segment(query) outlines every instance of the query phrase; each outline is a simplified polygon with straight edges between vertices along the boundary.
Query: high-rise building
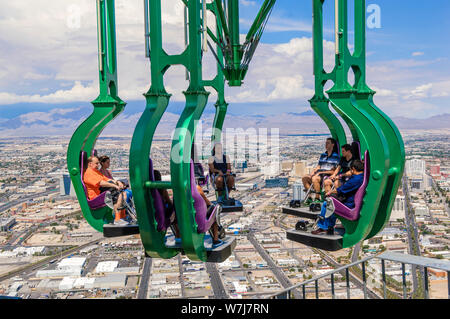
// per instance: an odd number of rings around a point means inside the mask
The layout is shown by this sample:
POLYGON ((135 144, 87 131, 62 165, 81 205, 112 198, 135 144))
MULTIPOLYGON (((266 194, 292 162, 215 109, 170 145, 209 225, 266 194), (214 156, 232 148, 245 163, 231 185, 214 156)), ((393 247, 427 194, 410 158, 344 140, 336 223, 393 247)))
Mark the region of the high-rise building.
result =
POLYGON ((424 190, 431 190, 433 184, 432 184, 433 182, 432 177, 430 175, 424 174, 423 177, 423 186, 424 190))
POLYGON ((294 169, 293 167, 294 172, 294 176, 298 177, 302 177, 306 175, 307 174, 306 167, 306 163, 304 162, 297 162, 295 163, 294 164, 294 169))
POLYGON ((304 190, 303 192, 304 187, 302 183, 297 182, 293 184, 293 200, 303 200, 304 196, 304 190))
POLYGON ((293 168, 293 162, 291 161, 284 161, 281 163, 281 167, 283 171, 291 171, 293 168))
POLYGON ((430 174, 433 175, 440 175, 440 165, 434 165, 430 166, 430 174))
POLYGON ((61 196, 70 195, 68 196, 74 197, 76 196, 73 187, 69 174, 62 174, 60 177, 60 194, 61 196))
POLYGON ((267 163, 262 163, 260 167, 261 168, 261 172, 266 176, 276 176, 280 174, 280 167, 279 162, 268 162, 270 163, 265 162, 267 163))
POLYGON ((405 196, 401 195, 397 195, 394 203, 390 217, 390 220, 396 221, 398 219, 404 219, 405 217, 405 196))
POLYGON ((425 162, 424 160, 416 159, 409 159, 411 160, 407 160, 405 165, 406 167, 406 173, 408 177, 419 176, 421 176, 425 174, 425 162))

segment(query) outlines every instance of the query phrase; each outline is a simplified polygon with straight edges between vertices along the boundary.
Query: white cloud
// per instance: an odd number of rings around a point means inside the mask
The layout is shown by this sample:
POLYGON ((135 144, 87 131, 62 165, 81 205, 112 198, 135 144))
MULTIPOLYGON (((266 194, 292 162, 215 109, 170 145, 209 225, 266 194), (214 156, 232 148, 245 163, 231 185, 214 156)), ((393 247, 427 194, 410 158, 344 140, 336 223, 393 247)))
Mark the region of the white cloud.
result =
POLYGON ((68 90, 59 90, 53 93, 46 95, 41 95, 37 94, 31 95, 19 95, 12 93, 0 92, 0 105, 3 105, 19 103, 48 103, 52 104, 57 103, 64 103, 76 101, 82 101, 87 99, 85 98, 95 98, 98 93, 98 86, 93 85, 85 86, 78 81, 76 81, 74 86, 68 90))
POLYGON ((255 6, 256 4, 256 2, 255 1, 245 0, 240 0, 240 3, 244 6, 255 6))
MULTIPOLYGON (((95 1, 89 0, 65 1, 42 0, 26 1, 14 1, 0 0, 0 39, 2 46, 0 53, 0 105, 23 102, 62 103, 77 101, 91 101, 98 96, 98 71, 96 14, 95 1), (74 17, 79 12, 79 25, 74 17)), ((260 43, 242 88, 226 88, 228 102, 272 102, 308 105, 307 99, 312 98, 314 83, 312 64, 312 43, 310 37, 299 37, 280 44, 260 43)), ((379 106, 394 115, 405 114, 410 110, 406 103, 413 103, 418 110, 422 107, 422 112, 434 109, 428 99, 449 97, 450 79, 444 76, 436 77, 433 71, 444 59, 418 60, 412 57, 423 56, 424 52, 416 51, 403 59, 369 62, 367 70, 367 84, 376 89, 379 106)), ((119 96, 124 100, 144 100, 143 94, 150 86, 150 63, 144 56, 144 47, 142 1, 116 0, 119 96)), ((183 3, 178 0, 162 0, 163 16, 164 48, 170 54, 181 53, 184 48, 183 23, 183 3)), ((166 73, 165 84, 174 101, 184 101, 184 96, 181 92, 187 88, 184 68, 176 65, 166 73)), ((300 20, 286 19, 281 16, 272 16, 267 26, 267 32, 294 31, 311 33, 311 25, 300 20)), ((331 71, 334 64, 334 42, 324 41, 325 70, 331 71)), ((204 62, 204 78, 213 77, 217 66, 209 51, 204 62)), ((241 0, 242 5, 252 6, 255 1, 241 0)))

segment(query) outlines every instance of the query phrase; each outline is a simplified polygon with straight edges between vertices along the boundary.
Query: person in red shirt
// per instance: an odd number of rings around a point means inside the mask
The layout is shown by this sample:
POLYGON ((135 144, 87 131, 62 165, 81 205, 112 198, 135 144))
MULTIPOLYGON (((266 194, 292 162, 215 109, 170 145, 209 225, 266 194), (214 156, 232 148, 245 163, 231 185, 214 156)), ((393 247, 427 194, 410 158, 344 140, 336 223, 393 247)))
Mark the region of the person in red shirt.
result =
POLYGON ((83 176, 83 180, 86 186, 88 194, 88 198, 91 200, 95 198, 105 191, 110 191, 112 196, 114 207, 115 220, 114 224, 124 225, 129 223, 122 218, 122 215, 118 208, 123 206, 123 203, 126 199, 126 195, 124 192, 120 192, 125 188, 125 185, 119 181, 116 181, 105 176, 99 171, 99 160, 96 156, 92 156, 88 158, 88 166, 83 176))

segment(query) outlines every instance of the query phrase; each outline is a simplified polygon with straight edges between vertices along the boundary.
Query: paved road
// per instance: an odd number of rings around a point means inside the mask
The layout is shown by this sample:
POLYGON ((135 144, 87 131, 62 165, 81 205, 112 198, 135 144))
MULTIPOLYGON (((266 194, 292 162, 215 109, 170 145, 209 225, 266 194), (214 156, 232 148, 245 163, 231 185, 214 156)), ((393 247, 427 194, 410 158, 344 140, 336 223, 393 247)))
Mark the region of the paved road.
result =
MULTIPOLYGON (((342 265, 338 263, 329 255, 324 251, 317 249, 312 249, 321 255, 323 259, 337 268, 342 267, 342 265)), ((349 280, 359 288, 362 290, 364 289, 364 284, 362 280, 361 280, 357 277, 353 275, 352 274, 349 269, 349 280)), ((368 288, 367 289, 367 294, 369 299, 384 299, 376 293, 368 288)), ((346 274, 345 270, 341 271, 341 275, 345 276, 346 274)))
MULTIPOLYGON (((415 222, 415 218, 414 211, 411 205, 411 200, 409 192, 408 183, 408 178, 404 175, 402 179, 403 192, 405 197, 405 222, 407 230, 408 238, 408 243, 409 245, 408 250, 409 254, 414 255, 420 256, 420 248, 418 240, 419 236, 418 235, 417 226, 415 222), (413 239, 410 232, 414 232, 414 237, 413 239)), ((412 265, 412 273, 413 289, 413 293, 417 293, 418 289, 417 266, 412 265)))
POLYGON ((214 296, 215 299, 227 299, 229 298, 227 294, 219 273, 214 263, 207 262, 205 263, 207 272, 210 276, 212 288, 213 288, 214 296))
MULTIPOLYGON (((290 281, 277 265, 274 263, 273 259, 269 256, 265 250, 258 242, 252 233, 251 232, 248 236, 248 240, 250 241, 261 256, 267 263, 272 269, 272 271, 276 277, 277 279, 283 287, 283 288, 287 288, 293 286, 293 285, 290 281)), ((300 292, 297 290, 293 290, 294 299, 295 298, 299 299, 302 297, 300 292)))
POLYGON ((152 264, 152 258, 148 257, 146 257, 144 261, 144 264, 141 277, 137 299, 147 299, 149 283, 150 276, 152 264))
POLYGON ((15 206, 34 198, 48 195, 52 193, 57 192, 60 190, 58 188, 57 190, 47 191, 39 193, 35 193, 7 203, 0 206, 0 212, 6 211, 8 209, 15 206))

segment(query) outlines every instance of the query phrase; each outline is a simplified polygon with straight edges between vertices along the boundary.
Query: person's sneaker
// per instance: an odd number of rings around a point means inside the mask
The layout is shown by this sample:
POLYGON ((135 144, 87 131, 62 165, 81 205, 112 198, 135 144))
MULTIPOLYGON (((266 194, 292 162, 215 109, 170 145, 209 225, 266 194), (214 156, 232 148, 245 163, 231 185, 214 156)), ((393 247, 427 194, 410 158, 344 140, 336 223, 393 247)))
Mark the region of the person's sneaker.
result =
POLYGON ((220 240, 216 241, 213 241, 213 243, 212 248, 214 249, 224 244, 224 241, 220 240))
POLYGON ((129 221, 128 223, 127 221, 123 219, 118 219, 120 220, 114 221, 114 225, 123 226, 129 225, 129 221))
POLYGON ((317 229, 312 231, 311 234, 316 235, 324 234, 327 233, 327 230, 326 230, 319 228, 317 229))

